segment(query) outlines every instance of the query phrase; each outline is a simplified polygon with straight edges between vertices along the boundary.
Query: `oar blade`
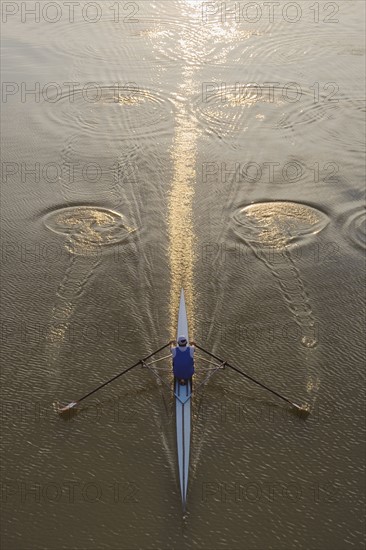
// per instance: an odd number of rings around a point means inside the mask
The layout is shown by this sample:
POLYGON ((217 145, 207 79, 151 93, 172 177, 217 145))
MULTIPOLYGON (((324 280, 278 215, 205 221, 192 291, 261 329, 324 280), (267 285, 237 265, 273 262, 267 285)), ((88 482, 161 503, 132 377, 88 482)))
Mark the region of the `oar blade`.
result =
POLYGON ((311 409, 309 405, 307 404, 300 406, 293 403, 294 408, 295 406, 296 414, 303 418, 305 418, 309 416, 310 415, 311 409))
POLYGON ((63 414, 77 407, 78 403, 77 401, 73 401, 68 404, 68 405, 61 407, 58 408, 57 412, 62 415, 63 414))

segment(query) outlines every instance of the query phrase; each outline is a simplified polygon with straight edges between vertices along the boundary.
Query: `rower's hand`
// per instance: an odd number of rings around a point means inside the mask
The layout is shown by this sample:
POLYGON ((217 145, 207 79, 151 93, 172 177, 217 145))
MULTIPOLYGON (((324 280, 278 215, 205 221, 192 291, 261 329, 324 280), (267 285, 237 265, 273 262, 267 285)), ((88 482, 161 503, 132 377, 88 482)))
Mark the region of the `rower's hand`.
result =
POLYGON ((168 343, 171 345, 175 345, 176 341, 175 343, 175 340, 172 340, 168 343))
POLYGON ((190 342, 191 345, 196 346, 196 343, 193 341, 190 342))

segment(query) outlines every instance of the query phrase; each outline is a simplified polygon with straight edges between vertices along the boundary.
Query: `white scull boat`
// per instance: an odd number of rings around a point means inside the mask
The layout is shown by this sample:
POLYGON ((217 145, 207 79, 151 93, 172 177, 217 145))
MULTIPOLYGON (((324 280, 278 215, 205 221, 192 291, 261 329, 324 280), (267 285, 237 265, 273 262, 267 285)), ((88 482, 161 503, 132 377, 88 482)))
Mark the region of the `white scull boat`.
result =
MULTIPOLYGON (((176 417, 176 431, 178 464, 179 480, 183 513, 186 509, 190 458, 191 428, 191 413, 192 379, 182 386, 175 378, 173 392, 175 401, 176 417)), ((219 370, 227 367, 241 375, 250 381, 267 390, 292 406, 298 412, 305 416, 309 414, 310 410, 309 406, 300 406, 232 365, 195 343, 196 348, 201 351, 212 360, 210 361, 200 356, 199 358, 213 365, 203 382, 195 386, 195 393, 219 370)), ((81 402, 123 375, 139 366, 147 367, 161 382, 171 390, 171 386, 152 368, 157 362, 167 359, 170 355, 148 362, 147 361, 155 356, 171 344, 167 343, 126 369, 104 382, 75 401, 70 402, 67 406, 57 407, 58 413, 63 414, 69 412, 73 414, 81 402)), ((189 342, 188 322, 187 317, 184 293, 184 289, 181 289, 177 328, 177 341, 180 336, 185 336, 189 342)))
MULTIPOLYGON (((175 379, 174 386, 174 394, 176 406, 176 430, 177 444, 178 466, 181 496, 183 511, 185 511, 187 498, 188 481, 189 473, 190 451, 191 429, 191 406, 192 384, 190 379, 185 385, 181 385, 177 379, 175 379)), ((189 344, 188 323, 185 302, 184 291, 182 288, 180 298, 180 302, 178 315, 177 334, 177 342, 180 335, 185 335, 189 344)))

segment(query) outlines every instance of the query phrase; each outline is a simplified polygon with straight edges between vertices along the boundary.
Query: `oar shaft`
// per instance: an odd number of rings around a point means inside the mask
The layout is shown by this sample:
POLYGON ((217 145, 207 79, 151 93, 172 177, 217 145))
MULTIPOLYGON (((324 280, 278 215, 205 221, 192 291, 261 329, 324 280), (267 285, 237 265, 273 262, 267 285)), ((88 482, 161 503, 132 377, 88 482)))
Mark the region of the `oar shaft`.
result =
POLYGON ((110 379, 89 392, 85 395, 80 398, 77 402, 79 402, 85 399, 104 387, 129 371, 146 361, 154 355, 158 353, 170 345, 170 343, 168 343, 161 347, 157 350, 142 359, 138 361, 133 365, 116 375, 110 379))
POLYGON ((208 351, 197 344, 196 343, 196 347, 208 355, 217 360, 223 363, 228 367, 235 371, 256 384, 265 389, 296 408, 300 408, 300 406, 292 402, 292 401, 258 381, 237 368, 231 365, 225 361, 214 354, 208 351))

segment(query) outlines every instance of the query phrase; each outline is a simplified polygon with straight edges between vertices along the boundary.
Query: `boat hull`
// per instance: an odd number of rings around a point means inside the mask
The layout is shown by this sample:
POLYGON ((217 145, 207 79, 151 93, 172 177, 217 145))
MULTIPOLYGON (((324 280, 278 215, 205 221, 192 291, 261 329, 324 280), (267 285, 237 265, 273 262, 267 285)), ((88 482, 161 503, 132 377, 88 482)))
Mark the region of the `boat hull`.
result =
MULTIPOLYGON (((174 390, 176 405, 176 422, 177 444, 178 466, 181 495, 183 511, 185 512, 187 496, 189 471, 191 430, 191 401, 192 383, 190 379, 182 386, 176 378, 174 381, 174 390)), ((184 293, 182 288, 181 292, 178 316, 177 335, 177 341, 179 336, 185 336, 189 342, 188 325, 184 293)))
POLYGON ((190 379, 185 385, 181 385, 177 379, 175 379, 176 421, 177 445, 178 466, 180 486, 183 511, 185 511, 187 496, 189 471, 190 453, 191 427, 191 389, 192 387, 190 379))

